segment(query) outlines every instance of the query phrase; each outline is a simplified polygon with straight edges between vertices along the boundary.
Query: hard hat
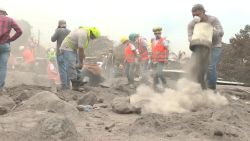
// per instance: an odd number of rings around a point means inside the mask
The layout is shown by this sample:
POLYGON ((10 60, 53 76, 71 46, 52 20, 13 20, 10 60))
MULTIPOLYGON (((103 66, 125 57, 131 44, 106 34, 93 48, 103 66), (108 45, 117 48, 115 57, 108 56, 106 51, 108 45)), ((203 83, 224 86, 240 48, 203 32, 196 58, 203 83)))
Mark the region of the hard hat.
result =
POLYGON ((129 40, 128 36, 123 36, 120 38, 120 42, 123 43, 124 43, 124 42, 129 40))
POLYGON ((95 27, 91 27, 89 28, 91 32, 92 32, 95 37, 95 38, 99 38, 100 37, 100 33, 99 29, 98 29, 95 27))
POLYGON ((26 47, 23 46, 19 46, 19 50, 21 51, 26 47))
POLYGON ((161 33, 162 29, 161 27, 155 27, 154 29, 153 27, 153 32, 156 33, 161 33))
POLYGON ((62 27, 66 27, 66 21, 64 20, 59 20, 58 22, 58 26, 62 27))
POLYGON ((135 42, 136 37, 140 35, 139 34, 133 33, 132 32, 129 36, 129 40, 133 42, 135 42))
POLYGON ((0 11, 5 12, 6 15, 8 15, 5 9, 1 7, 0 6, 0 11))
POLYGON ((54 48, 50 48, 49 51, 50 52, 55 52, 55 49, 54 48))

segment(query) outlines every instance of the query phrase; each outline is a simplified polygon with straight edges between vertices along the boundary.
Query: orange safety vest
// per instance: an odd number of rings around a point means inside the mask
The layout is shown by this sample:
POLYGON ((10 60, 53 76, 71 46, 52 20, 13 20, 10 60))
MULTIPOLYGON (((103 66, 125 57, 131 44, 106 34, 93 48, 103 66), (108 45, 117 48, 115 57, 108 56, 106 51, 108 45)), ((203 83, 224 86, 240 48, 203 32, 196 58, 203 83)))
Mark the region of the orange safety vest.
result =
POLYGON ((124 54, 126 62, 130 63, 135 62, 135 52, 131 49, 132 45, 131 43, 128 43, 124 49, 124 54))
POLYGON ((59 81, 60 78, 58 73, 56 69, 54 64, 51 62, 49 62, 48 65, 47 69, 48 79, 50 80, 59 81))
POLYGON ((149 59, 148 54, 148 50, 147 49, 143 44, 143 38, 139 37, 137 41, 138 50, 140 55, 140 59, 141 61, 148 60, 149 59))
POLYGON ((154 40, 152 44, 152 54, 151 59, 152 57, 152 62, 167 62, 167 58, 169 53, 169 50, 163 45, 163 41, 164 43, 165 38, 161 38, 158 40, 154 40))
POLYGON ((35 62, 34 55, 34 54, 31 49, 27 48, 25 49, 24 50, 22 54, 24 59, 24 60, 26 64, 31 64, 35 62))

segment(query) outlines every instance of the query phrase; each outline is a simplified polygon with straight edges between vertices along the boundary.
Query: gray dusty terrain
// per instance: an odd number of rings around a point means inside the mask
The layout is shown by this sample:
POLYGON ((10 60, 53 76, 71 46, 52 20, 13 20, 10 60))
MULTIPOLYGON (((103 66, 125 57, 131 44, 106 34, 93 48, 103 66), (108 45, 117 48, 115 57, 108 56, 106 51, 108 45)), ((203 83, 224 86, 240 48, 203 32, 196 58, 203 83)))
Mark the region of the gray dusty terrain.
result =
POLYGON ((55 93, 50 92, 50 89, 46 83, 46 77, 21 72, 13 73, 8 73, 7 92, 0 97, 0 141, 26 141, 30 140, 43 141, 145 141, 248 141, 250 137, 250 88, 239 86, 219 86, 218 90, 220 94, 214 94, 210 91, 202 91, 194 84, 184 79, 180 80, 176 83, 176 89, 167 89, 162 93, 156 93, 147 86, 138 86, 136 90, 132 90, 126 87, 126 79, 120 78, 114 79, 108 87, 93 87, 85 86, 82 92, 70 91, 59 91, 55 93))

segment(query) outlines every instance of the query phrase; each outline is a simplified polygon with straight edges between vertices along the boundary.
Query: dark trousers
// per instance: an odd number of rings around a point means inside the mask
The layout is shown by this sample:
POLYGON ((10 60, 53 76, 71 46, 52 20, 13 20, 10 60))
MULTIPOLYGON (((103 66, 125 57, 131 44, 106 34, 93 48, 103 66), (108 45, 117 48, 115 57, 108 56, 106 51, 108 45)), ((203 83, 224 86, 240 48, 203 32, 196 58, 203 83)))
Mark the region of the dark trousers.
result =
POLYGON ((207 89, 206 81, 207 73, 209 62, 210 48, 209 48, 205 46, 194 46, 193 48, 193 52, 191 58, 193 65, 192 63, 191 72, 191 76, 194 81, 199 83, 200 84, 202 89, 207 89))
POLYGON ((126 62, 125 67, 125 71, 128 81, 129 84, 134 84, 134 80, 135 68, 135 63, 133 62, 130 63, 126 62))
POLYGON ((158 63, 153 63, 152 70, 153 68, 153 76, 154 86, 155 86, 160 83, 160 79, 163 85, 163 87, 166 87, 166 79, 163 72, 164 66, 164 62, 156 62, 158 63))

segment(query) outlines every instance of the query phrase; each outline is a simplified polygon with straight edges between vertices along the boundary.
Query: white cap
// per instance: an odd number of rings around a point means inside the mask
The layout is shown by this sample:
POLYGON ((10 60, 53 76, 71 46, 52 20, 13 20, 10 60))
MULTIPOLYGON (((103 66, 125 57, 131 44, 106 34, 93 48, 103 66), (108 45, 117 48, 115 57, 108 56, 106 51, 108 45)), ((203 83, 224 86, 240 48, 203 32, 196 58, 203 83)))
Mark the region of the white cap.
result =
POLYGON ((8 15, 5 9, 1 7, 0 6, 0 11, 6 12, 4 13, 7 15, 8 15))

